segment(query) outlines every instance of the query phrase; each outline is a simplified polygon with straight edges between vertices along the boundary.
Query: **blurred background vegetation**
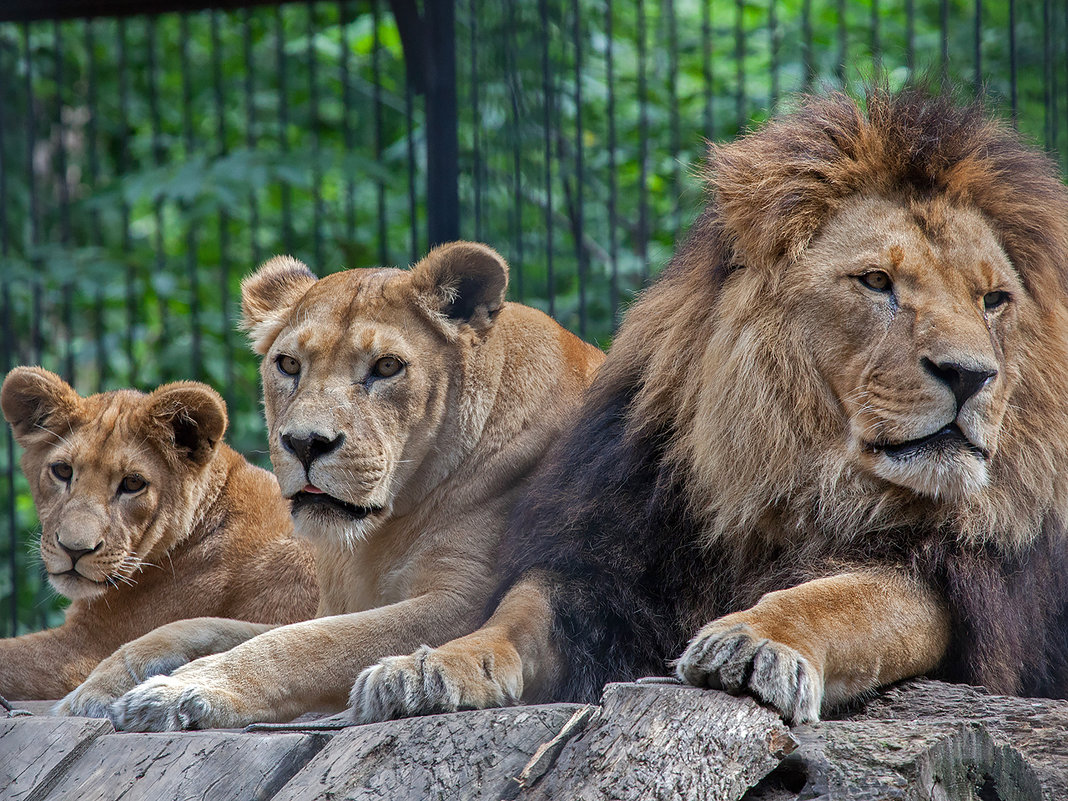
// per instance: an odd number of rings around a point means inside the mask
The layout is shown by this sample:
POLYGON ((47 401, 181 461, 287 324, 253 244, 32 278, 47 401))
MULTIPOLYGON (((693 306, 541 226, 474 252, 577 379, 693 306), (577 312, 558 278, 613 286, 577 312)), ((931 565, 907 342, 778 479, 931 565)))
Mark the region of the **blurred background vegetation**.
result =
MULTIPOLYGON (((255 361, 235 328, 240 279, 270 254, 292 253, 323 274, 347 267, 409 264, 427 249, 425 100, 410 88, 398 27, 385 0, 343 0, 87 20, 0 22, 0 293, 4 367, 37 363, 62 374, 83 394, 186 378, 204 380, 222 391, 231 409, 230 443, 257 463, 267 464, 255 361)), ((977 92, 1064 166, 1068 133, 1068 1, 846 0, 456 0, 456 29, 461 236, 494 244, 512 263, 511 298, 543 308, 576 332, 606 348, 622 308, 662 265, 697 210, 701 195, 694 171, 706 146, 760 122, 798 91, 858 87, 875 76, 895 87, 920 74, 966 97, 977 92)), ((33 551, 38 523, 6 428, 0 440, 0 636, 58 623, 62 605, 48 589, 33 551)))

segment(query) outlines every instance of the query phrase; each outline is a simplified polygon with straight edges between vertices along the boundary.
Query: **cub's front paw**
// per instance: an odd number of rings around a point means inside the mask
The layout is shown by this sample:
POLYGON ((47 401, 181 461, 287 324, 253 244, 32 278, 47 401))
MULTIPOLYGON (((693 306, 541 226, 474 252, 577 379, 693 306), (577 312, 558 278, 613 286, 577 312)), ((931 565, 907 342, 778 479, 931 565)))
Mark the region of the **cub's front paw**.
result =
POLYGON ((747 693, 776 708, 788 723, 794 724, 818 721, 823 692, 822 678, 807 659, 790 646, 759 636, 745 623, 721 624, 714 622, 703 628, 689 644, 676 666, 678 676, 689 684, 723 690, 734 694, 747 693))
POLYGON ((358 677, 350 693, 351 715, 356 722, 367 723, 409 716, 517 704, 522 693, 522 671, 510 660, 497 658, 492 652, 470 651, 460 648, 446 646, 436 649, 423 646, 411 655, 385 658, 376 665, 366 668, 358 677))
POLYGON ((108 709, 108 716, 117 729, 132 731, 173 731, 178 730, 237 727, 245 724, 235 708, 236 700, 230 693, 200 681, 187 679, 177 676, 155 676, 113 702, 108 709))
POLYGON ((186 661, 183 657, 142 659, 138 651, 123 647, 98 665, 79 687, 72 691, 53 707, 52 714, 101 718, 108 717, 108 708, 117 699, 150 677, 162 674, 168 674, 186 661))

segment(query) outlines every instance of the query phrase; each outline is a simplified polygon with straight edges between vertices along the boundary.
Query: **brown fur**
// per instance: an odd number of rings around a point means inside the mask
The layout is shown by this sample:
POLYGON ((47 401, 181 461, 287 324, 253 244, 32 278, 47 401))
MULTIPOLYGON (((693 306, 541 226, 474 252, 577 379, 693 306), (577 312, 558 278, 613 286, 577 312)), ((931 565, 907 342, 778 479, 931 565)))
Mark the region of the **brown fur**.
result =
MULTIPOLYGON (((364 667, 389 654, 442 643, 475 629, 498 578, 495 559, 506 517, 526 479, 559 434, 604 356, 538 311, 504 301, 508 270, 498 254, 483 245, 457 243, 436 249, 410 270, 352 270, 317 279, 302 264, 284 257, 271 260, 243 283, 243 306, 254 349, 263 356, 262 374, 272 461, 284 494, 293 499, 296 530, 315 545, 322 596, 317 620, 279 628, 142 684, 113 703, 109 714, 122 727, 148 729, 242 725, 251 721, 286 720, 308 710, 344 708, 354 679, 364 667), (400 360, 404 367, 386 377, 375 374, 384 359, 400 360)), ((222 641, 208 627, 179 636, 222 641)), ((109 678, 100 687, 121 686, 109 678)))
POLYGON ((457 687, 528 685, 522 699, 593 699, 604 682, 660 671, 681 653, 677 673, 692 683, 754 693, 796 721, 817 719, 820 709, 897 679, 928 671, 1002 691, 1068 696, 1068 547, 1064 528, 1068 507, 1068 195, 1049 159, 1021 145, 1012 131, 981 113, 911 91, 896 96, 874 90, 863 108, 842 95, 804 100, 797 111, 736 142, 714 148, 708 170, 709 206, 661 279, 632 307, 572 432, 534 481, 511 521, 505 559, 516 587, 530 605, 552 611, 538 615, 539 636, 529 637, 532 622, 505 613, 511 592, 483 630, 435 651, 368 671, 356 709, 362 720, 480 703, 496 694, 492 687, 463 695, 457 687), (464 667, 512 647, 518 655, 508 675, 480 677, 464 667), (952 382, 968 374, 982 379, 959 398, 952 382), (453 665, 420 684, 419 669, 428 663, 453 665))
POLYGON ((309 551, 292 538, 287 506, 272 475, 249 464, 221 441, 227 423, 223 400, 207 386, 190 382, 166 385, 149 394, 123 390, 81 398, 60 377, 39 368, 19 367, 9 372, 0 394, 4 414, 24 451, 21 463, 41 519, 41 557, 55 590, 73 599, 62 626, 0 641, 0 693, 15 699, 57 698, 77 687, 97 664, 119 646, 167 622, 195 616, 220 616, 264 623, 291 623, 313 615, 318 595, 309 551), (126 476, 141 476, 148 484, 136 493, 123 493, 117 489, 126 476), (53 464, 69 465, 72 471, 69 484, 52 473, 53 464), (74 562, 68 550, 87 552, 74 562))

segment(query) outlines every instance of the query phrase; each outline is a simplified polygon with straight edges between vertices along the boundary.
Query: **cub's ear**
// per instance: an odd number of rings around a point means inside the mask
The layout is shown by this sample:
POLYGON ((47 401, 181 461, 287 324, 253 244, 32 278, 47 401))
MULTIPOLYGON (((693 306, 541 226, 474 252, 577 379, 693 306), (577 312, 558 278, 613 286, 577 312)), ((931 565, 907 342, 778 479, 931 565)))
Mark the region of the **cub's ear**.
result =
POLYGON ((457 323, 465 322, 475 327, 489 327, 493 317, 503 304, 508 282, 508 267, 503 258, 493 249, 485 245, 468 242, 457 242, 438 246, 411 269, 411 283, 417 294, 423 298, 430 310, 457 323))
POLYGON ((73 388, 57 375, 38 367, 15 367, 7 376, 0 390, 0 404, 4 417, 11 425, 16 440, 22 447, 28 447, 46 432, 56 432, 65 425, 81 400, 73 388))
POLYGON ((318 279, 305 264, 290 256, 276 256, 266 262, 256 271, 245 278, 241 285, 243 319, 240 327, 248 332, 253 350, 260 355, 265 354, 284 323, 287 313, 318 279))
POLYGON ((161 386, 147 397, 147 410, 149 425, 184 458, 203 465, 212 457, 227 428, 227 415, 225 403, 218 393, 206 385, 195 382, 178 382, 161 386))

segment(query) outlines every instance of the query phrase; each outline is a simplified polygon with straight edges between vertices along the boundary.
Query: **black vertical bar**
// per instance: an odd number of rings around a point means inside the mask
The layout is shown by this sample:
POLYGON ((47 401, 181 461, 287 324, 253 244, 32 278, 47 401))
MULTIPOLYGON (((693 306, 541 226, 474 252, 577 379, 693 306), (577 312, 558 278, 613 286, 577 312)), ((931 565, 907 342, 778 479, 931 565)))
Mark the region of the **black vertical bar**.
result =
POLYGON ((880 14, 878 0, 871 0, 871 15, 870 19, 871 31, 871 47, 874 71, 876 75, 880 74, 882 65, 881 56, 880 23, 880 14))
POLYGON ((555 282, 553 258, 552 180, 552 135, 551 122, 553 118, 550 53, 549 48, 550 37, 548 5, 547 0, 538 0, 538 6, 541 25, 542 62, 543 118, 545 205, 547 288, 549 315, 555 317, 555 282))
POLYGON ((573 215, 574 239, 577 260, 579 299, 579 335, 585 339, 587 324, 587 253, 584 243, 584 151, 583 134, 582 55, 581 22, 582 16, 578 0, 573 0, 572 6, 573 26, 574 72, 575 132, 575 206, 573 215))
POLYGON ((1016 9, 1015 0, 1009 0, 1009 43, 1010 65, 1010 92, 1012 121, 1015 128, 1017 124, 1018 103, 1017 84, 1017 74, 1018 68, 1016 38, 1016 9))
POLYGON ((476 0, 470 0, 468 13, 469 21, 469 42, 471 109, 472 113, 473 159, 474 231, 476 240, 482 241, 482 176, 480 130, 481 130, 478 64, 478 28, 476 0))
POLYGON ((677 23, 674 0, 664 0, 663 10, 666 17, 668 44, 668 74, 667 79, 669 122, 669 146, 672 159, 672 209, 673 223, 677 229, 680 225, 678 217, 679 213, 682 186, 679 155, 681 148, 680 118, 677 81, 679 68, 677 23))
POLYGON ((780 93, 780 52, 781 32, 779 28, 777 12, 777 5, 776 0, 769 0, 769 18, 768 22, 770 58, 770 108, 775 109, 780 93))
POLYGON ((648 100, 646 66, 646 25, 644 0, 637 0, 636 8, 637 18, 638 97, 639 103, 639 156, 638 217, 637 239, 635 250, 640 262, 643 284, 649 275, 647 252, 649 223, 647 190, 648 180, 648 155, 649 141, 648 100))
MULTIPOLYGON (((257 141, 255 128, 256 122, 253 75, 255 67, 251 25, 252 9, 245 9, 242 30, 243 52, 245 72, 244 77, 245 129, 245 146, 250 152, 255 149, 257 141)), ((258 203, 255 191, 250 190, 248 199, 250 212, 249 234, 253 262, 259 265, 261 254, 258 238, 259 230, 259 214, 258 203)))
MULTIPOLYGON (((127 47, 126 24, 125 17, 117 19, 119 83, 119 121, 121 133, 121 141, 117 161, 120 176, 125 176, 129 168, 129 151, 128 147, 129 131, 129 73, 127 47)), ((126 380, 132 386, 137 385, 137 374, 134 349, 134 332, 137 313, 136 273, 133 259, 128 257, 125 279, 125 297, 126 315, 125 350, 127 358, 128 374, 126 380)), ((128 255, 131 250, 130 221, 131 210, 125 198, 120 198, 120 205, 122 220, 122 232, 123 252, 128 255)))
MULTIPOLYGON (((355 153, 355 138, 350 118, 352 107, 352 89, 349 64, 351 47, 349 29, 352 17, 351 9, 348 2, 338 0, 338 12, 341 32, 340 36, 341 52, 339 60, 339 79, 341 86, 342 109, 341 118, 342 139, 344 143, 346 155, 355 153)), ((346 252, 355 244, 355 187, 352 170, 346 169, 344 193, 345 201, 345 234, 346 252)))
POLYGON ((940 0, 940 67, 941 79, 944 86, 948 80, 949 60, 949 48, 948 44, 949 28, 949 5, 948 0, 940 0))
MULTIPOLYGON (((281 6, 274 6, 274 24, 275 50, 278 86, 278 141, 280 150, 284 157, 289 153, 289 118, 287 76, 288 61, 285 52, 284 42, 286 37, 281 6)), ((284 179, 280 186, 284 245, 287 252, 293 254, 295 246, 292 213, 291 185, 284 179)))
MULTIPOLYGON (((219 266, 218 283, 220 296, 221 329, 224 365, 223 396, 229 408, 234 409, 235 400, 235 365, 231 326, 231 292, 230 221, 227 209, 221 206, 218 218, 219 250, 219 266)), ((210 13, 210 31, 213 92, 216 121, 216 154, 220 159, 228 154, 226 124, 226 109, 224 96, 219 25, 220 11, 213 9, 210 13)))
MULTIPOLYGON (((38 256, 36 251, 40 241, 40 213, 36 182, 34 175, 34 147, 37 139, 35 122, 36 114, 33 85, 33 63, 29 25, 25 22, 22 27, 23 45, 26 61, 25 75, 26 109, 25 132, 26 130, 25 163, 26 174, 29 185, 30 247, 26 249, 31 252, 30 260, 36 263, 38 256)), ((41 364, 44 348, 42 318, 42 289, 39 277, 33 283, 31 335, 32 347, 32 360, 37 364, 41 364)))
POLYGON ((846 11, 847 7, 845 0, 838 0, 837 7, 837 30, 839 49, 837 63, 835 66, 835 73, 840 85, 844 87, 846 79, 846 69, 848 53, 848 35, 846 11))
MULTIPOLYGON (((190 211, 189 204, 183 202, 181 208, 186 230, 185 242, 186 258, 186 268, 190 281, 190 324, 192 347, 192 366, 193 376, 197 381, 203 378, 202 330, 200 303, 200 280, 197 255, 198 243, 195 227, 188 218, 190 211)), ((180 25, 179 59, 182 82, 182 114, 183 144, 186 159, 191 159, 195 147, 192 117, 192 85, 188 46, 190 38, 188 14, 181 14, 179 18, 180 25)))
MULTIPOLYGON (((63 91, 66 84, 64 77, 64 57, 65 49, 59 20, 53 20, 53 36, 54 74, 56 90, 55 103, 55 125, 60 134, 56 154, 56 174, 59 198, 60 243, 64 246, 69 246, 71 237, 70 197, 68 184, 67 153, 67 140, 63 115, 63 91)), ((61 287, 61 311, 65 341, 63 378, 70 384, 75 384, 75 344, 73 314, 74 287, 72 282, 66 280, 61 287)))
POLYGON ((802 59, 804 67, 803 91, 807 92, 811 90, 816 74, 816 69, 813 57, 813 36, 811 12, 812 0, 802 0, 802 59))
POLYGON ((1053 134, 1052 91, 1054 70, 1053 65, 1051 37, 1051 17, 1050 0, 1043 0, 1042 12, 1043 18, 1043 58, 1044 90, 1043 94, 1045 145, 1046 151, 1051 152, 1055 145, 1055 139, 1053 134))
POLYGON ((982 64, 982 0, 975 0, 974 29, 974 73, 973 82, 974 92, 977 96, 981 93, 983 81, 982 64))
MULTIPOLYGON (((607 143, 608 149, 608 174, 609 190, 607 199, 609 248, 609 254, 611 277, 610 298, 613 326, 618 323, 620 302, 618 262, 617 227, 617 182, 615 100, 613 37, 613 0, 606 0, 605 30, 606 34, 607 121, 608 125, 607 143)), ((706 98, 710 98, 710 89, 706 93, 706 98)), ((711 84, 706 77, 706 88, 711 84)))
MULTIPOLYGON (((8 608, 10 624, 8 636, 16 636, 18 627, 19 574, 17 560, 19 545, 17 526, 15 491, 15 458, 13 432, 10 426, 3 426, 5 433, 6 461, 4 475, 7 497, 8 570, 12 589, 8 608)), ((8 169, 4 139, 7 123, 5 116, 5 103, 0 103, 0 260, 6 261, 10 254, 10 244, 7 212, 8 208, 7 177, 8 169)), ((0 330, 2 334, 3 367, 5 375, 13 366, 13 343, 11 327, 12 307, 9 282, 6 276, 0 281, 0 298, 3 312, 0 318, 0 330)))
MULTIPOLYGON (((87 99, 88 115, 86 133, 87 175, 89 186, 95 190, 99 177, 100 170, 97 149, 97 124, 99 113, 97 93, 97 68, 93 19, 86 19, 84 23, 85 45, 87 57, 87 99)), ((109 360, 105 350, 106 346, 105 303, 103 287, 97 289, 95 301, 94 320, 94 335, 97 375, 96 392, 103 392, 107 386, 109 360)), ((99 210, 95 206, 89 210, 92 231, 90 241, 99 246, 102 240, 99 210)))
POLYGON ((410 222, 410 236, 409 263, 415 263, 419 256, 419 231, 416 186, 416 179, 417 167, 414 134, 414 108, 413 97, 414 91, 412 82, 408 75, 409 66, 406 60, 405 97, 405 111, 407 134, 407 142, 408 210, 410 222))
POLYGON ((744 7, 745 0, 736 0, 735 9, 735 49, 736 71, 736 116, 738 131, 744 130, 747 118, 746 107, 745 76, 744 7))
MULTIPOLYGON (((146 19, 146 38, 148 66, 147 89, 150 115, 153 162, 155 167, 161 167, 165 160, 162 141, 162 126, 159 102, 158 67, 157 54, 157 18, 149 15, 146 19)), ((155 253, 155 271, 158 276, 166 271, 165 245, 163 235, 163 202, 158 198, 154 203, 155 229, 154 243, 155 253)), ((169 318, 169 299, 161 292, 157 292, 160 321, 159 342, 166 344, 171 342, 169 318)), ((165 360, 159 378, 165 381, 173 377, 170 360, 165 360)))
POLYGON ((702 14, 701 29, 702 55, 702 75, 704 86, 704 136, 710 139, 714 136, 713 82, 712 39, 712 4, 710 0, 701 3, 702 14))
POLYGON ((914 0, 906 0, 905 4, 906 14, 906 66, 910 77, 913 75, 915 66, 915 17, 914 0))
POLYGON ((521 148, 520 105, 521 80, 517 64, 518 45, 515 40, 517 27, 515 9, 515 3, 507 3, 508 15, 508 44, 506 48, 506 60, 511 113, 510 120, 510 128, 512 144, 512 217, 515 258, 512 268, 515 279, 516 295, 519 302, 524 302, 524 237, 522 203, 522 171, 521 148))
MULTIPOLYGON (((374 131, 374 148, 376 163, 381 164, 383 147, 382 86, 380 59, 381 48, 379 0, 372 0, 373 31, 372 64, 374 131)), ((380 264, 385 265, 388 260, 385 191, 384 183, 380 180, 376 184, 376 197, 378 248, 378 257, 380 264)), ((409 222, 414 230, 415 222, 413 217, 409 222)))
POLYGON ((322 181, 321 158, 321 142, 319 108, 318 62, 315 47, 315 38, 317 31, 317 23, 314 0, 309 0, 306 6, 308 19, 307 24, 308 34, 306 52, 308 75, 309 109, 309 123, 312 129, 312 182, 313 208, 312 225, 314 261, 318 269, 323 269, 322 234, 323 203, 320 186, 322 181))
POLYGON ((425 3, 424 12, 427 29, 431 32, 428 49, 429 78, 424 98, 426 141, 428 244, 432 246, 457 239, 459 234, 458 158, 459 154, 455 41, 455 0, 436 0, 425 3))

